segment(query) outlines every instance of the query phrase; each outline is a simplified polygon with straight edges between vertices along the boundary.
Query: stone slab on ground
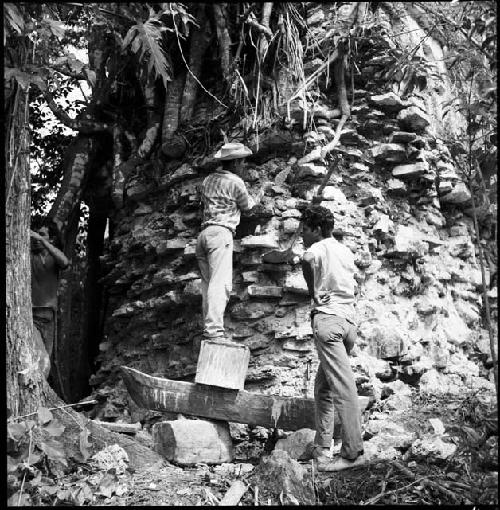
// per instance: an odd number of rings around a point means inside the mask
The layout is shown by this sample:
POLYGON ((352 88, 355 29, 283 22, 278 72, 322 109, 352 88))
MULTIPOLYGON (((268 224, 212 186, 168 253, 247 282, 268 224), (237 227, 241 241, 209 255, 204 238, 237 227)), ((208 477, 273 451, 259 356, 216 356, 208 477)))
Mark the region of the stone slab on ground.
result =
POLYGON ((291 434, 285 439, 280 439, 276 444, 275 449, 286 451, 292 459, 302 460, 310 457, 311 450, 311 446, 314 441, 315 435, 316 434, 315 430, 309 428, 305 428, 296 431, 291 434))
POLYGON ((285 451, 275 450, 268 456, 262 458, 260 463, 249 477, 248 481, 250 485, 259 487, 259 496, 262 501, 266 501, 269 497, 276 505, 280 499, 280 493, 284 504, 314 505, 315 501, 314 492, 311 478, 306 469, 298 462, 290 457, 285 451))
POLYGON ((231 462, 233 458, 232 442, 228 423, 203 420, 176 420, 174 421, 163 421, 155 424, 152 429, 154 445, 154 450, 164 456, 167 460, 182 465, 190 465, 198 463, 217 464, 231 462))

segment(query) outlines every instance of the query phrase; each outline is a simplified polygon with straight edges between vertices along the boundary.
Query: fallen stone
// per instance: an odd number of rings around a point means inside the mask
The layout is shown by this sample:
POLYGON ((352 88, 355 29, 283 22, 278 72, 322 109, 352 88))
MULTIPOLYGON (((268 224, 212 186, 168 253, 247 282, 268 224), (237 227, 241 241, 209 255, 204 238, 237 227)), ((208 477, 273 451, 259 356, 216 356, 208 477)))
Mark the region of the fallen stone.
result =
POLYGON ((314 443, 315 434, 316 434, 315 430, 306 428, 295 431, 285 439, 280 439, 276 444, 275 449, 285 451, 292 459, 303 460, 309 459, 311 454, 311 444, 314 443))
POLYGON ((261 318, 274 313, 274 305, 269 303, 249 302, 243 303, 236 303, 231 309, 230 313, 233 318, 238 320, 257 319, 261 318))
POLYGON ((170 239, 157 245, 156 250, 157 254, 160 255, 171 252, 179 250, 185 250, 187 245, 187 240, 178 238, 176 239, 170 239))
POLYGON ((220 500, 219 506, 236 506, 239 502, 249 487, 241 480, 235 480, 231 485, 221 501, 220 500))
MULTIPOLYGON (((313 346, 308 342, 302 340, 288 339, 283 342, 282 348, 288 351, 305 352, 309 352, 313 350, 313 346)), ((293 336, 299 337, 303 337, 304 335, 300 330, 294 332, 293 336)), ((312 335, 312 329, 306 325, 304 329, 309 330, 305 333, 308 335, 312 335)))
POLYGON ((267 498, 271 498, 271 501, 275 503, 279 502, 281 496, 285 502, 292 500, 297 501, 301 505, 314 505, 315 501, 314 493, 311 478, 306 469, 284 451, 280 450, 275 450, 268 456, 262 458, 260 463, 248 479, 250 485, 259 487, 259 496, 262 501, 267 501, 267 498))
POLYGON ((198 463, 219 464, 232 461, 233 457, 232 443, 228 423, 202 420, 176 420, 174 421, 165 421, 154 424, 152 430, 154 445, 154 450, 164 456, 167 460, 182 465, 190 465, 198 463))
POLYGON ((424 130, 430 123, 428 116, 421 110, 417 106, 412 106, 408 108, 400 111, 397 117, 397 119, 402 129, 418 133, 424 130))
POLYGON ((92 462, 98 469, 106 472, 111 469, 114 469, 116 474, 123 474, 128 467, 129 459, 127 452, 117 444, 112 444, 99 451, 91 457, 92 462))
POLYGON ((414 441, 411 446, 410 451, 410 455, 414 458, 421 459, 425 459, 428 461, 440 461, 445 460, 455 453, 457 448, 456 444, 444 442, 442 438, 438 436, 428 435, 414 441))
POLYGON ((257 282, 259 278, 259 274, 258 271, 245 271, 241 273, 242 278, 244 283, 253 283, 257 282))

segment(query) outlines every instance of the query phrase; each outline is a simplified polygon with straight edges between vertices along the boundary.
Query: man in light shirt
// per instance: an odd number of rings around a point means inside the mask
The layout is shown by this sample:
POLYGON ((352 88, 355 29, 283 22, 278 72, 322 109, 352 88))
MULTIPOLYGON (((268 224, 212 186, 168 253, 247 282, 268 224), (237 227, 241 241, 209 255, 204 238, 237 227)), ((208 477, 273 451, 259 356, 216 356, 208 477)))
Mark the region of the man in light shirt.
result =
POLYGON ((226 338, 223 319, 225 310, 232 288, 232 273, 233 237, 242 212, 250 211, 262 197, 264 193, 263 188, 255 200, 250 197, 242 179, 233 172, 240 172, 243 164, 243 159, 252 154, 251 150, 240 143, 227 143, 213 156, 223 164, 204 179, 201 190, 203 209, 202 231, 198 237, 196 249, 196 253, 202 281, 202 308, 204 327, 203 334, 204 338, 226 338))
POLYGON ((310 295, 314 302, 311 314, 314 338, 320 362, 315 382, 316 431, 314 454, 318 471, 339 471, 365 462, 361 429, 361 419, 355 382, 348 355, 356 340, 356 327, 354 319, 354 278, 355 268, 353 255, 349 249, 332 237, 334 218, 330 210, 318 205, 313 205, 304 211, 302 217, 304 245, 307 249, 303 257, 302 264, 303 273, 310 295), (330 459, 329 454, 334 428, 334 410, 341 423, 342 429, 342 445, 339 458, 330 459))

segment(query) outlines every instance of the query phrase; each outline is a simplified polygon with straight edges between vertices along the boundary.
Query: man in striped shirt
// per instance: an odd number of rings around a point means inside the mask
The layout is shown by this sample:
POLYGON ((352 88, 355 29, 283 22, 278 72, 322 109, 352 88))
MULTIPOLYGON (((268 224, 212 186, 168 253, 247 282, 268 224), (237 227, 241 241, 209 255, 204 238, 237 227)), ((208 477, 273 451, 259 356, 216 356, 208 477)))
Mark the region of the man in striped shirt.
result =
POLYGON ((250 197, 242 179, 233 172, 240 170, 243 165, 243 159, 253 153, 241 143, 227 143, 215 154, 214 158, 220 160, 223 167, 219 167, 203 181, 201 192, 202 196, 203 209, 202 230, 197 240, 196 255, 201 273, 204 329, 203 334, 205 338, 225 338, 225 334, 223 318, 225 310, 232 288, 232 266, 233 238, 236 228, 240 221, 241 212, 249 211, 255 205, 255 201, 250 197))

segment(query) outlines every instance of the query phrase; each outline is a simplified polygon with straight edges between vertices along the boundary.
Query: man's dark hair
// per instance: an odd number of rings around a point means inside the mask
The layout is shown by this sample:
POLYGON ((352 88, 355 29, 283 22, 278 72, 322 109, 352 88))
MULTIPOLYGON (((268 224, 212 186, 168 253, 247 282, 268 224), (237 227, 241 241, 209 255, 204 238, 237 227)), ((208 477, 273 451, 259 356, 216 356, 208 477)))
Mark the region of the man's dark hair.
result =
POLYGON ((311 230, 320 227, 323 237, 330 237, 334 226, 334 217, 332 212, 328 209, 319 205, 309 205, 302 213, 302 222, 307 225, 311 230))
POLYGON ((59 249, 62 249, 62 241, 61 236, 59 230, 57 226, 52 219, 44 217, 39 216, 35 216, 31 218, 31 230, 38 232, 41 228, 46 227, 49 233, 49 237, 52 244, 59 249))

